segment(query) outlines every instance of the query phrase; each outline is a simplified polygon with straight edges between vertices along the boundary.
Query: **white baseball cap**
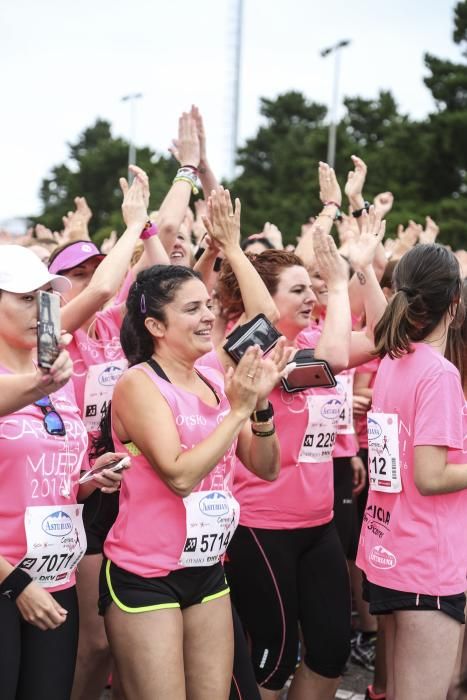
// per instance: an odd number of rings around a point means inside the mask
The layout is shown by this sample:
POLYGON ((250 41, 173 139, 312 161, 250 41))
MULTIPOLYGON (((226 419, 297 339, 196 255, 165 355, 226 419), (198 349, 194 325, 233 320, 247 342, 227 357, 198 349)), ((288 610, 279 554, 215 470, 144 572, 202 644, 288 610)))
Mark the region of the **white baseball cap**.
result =
POLYGON ((66 292, 71 286, 69 280, 62 276, 50 274, 47 268, 31 250, 22 246, 6 244, 0 246, 0 290, 20 294, 34 291, 50 283, 53 289, 59 292, 66 292))

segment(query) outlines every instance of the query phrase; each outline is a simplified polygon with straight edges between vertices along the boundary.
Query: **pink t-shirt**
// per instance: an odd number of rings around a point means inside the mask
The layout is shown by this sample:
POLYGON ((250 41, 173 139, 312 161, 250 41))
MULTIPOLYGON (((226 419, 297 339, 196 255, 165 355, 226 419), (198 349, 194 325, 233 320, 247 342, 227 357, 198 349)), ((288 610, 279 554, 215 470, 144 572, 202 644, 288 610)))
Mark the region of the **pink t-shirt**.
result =
POLYGON ((80 329, 74 332, 72 341, 67 347, 73 362, 73 375, 72 379, 78 405, 84 416, 85 388, 87 375, 89 366, 125 359, 120 343, 120 330, 122 323, 122 314, 121 307, 115 306, 110 306, 104 310, 97 313, 87 333, 80 329), (93 331, 93 338, 88 332, 93 331))
MULTIPOLYGON (((88 442, 87 434, 79 415, 71 382, 50 396, 52 404, 63 420, 66 430, 66 436, 51 436, 45 430, 41 408, 31 404, 14 413, 0 417, 0 553, 12 565, 18 564, 26 553, 27 547, 24 518, 26 508, 30 506, 61 505, 67 506, 77 502, 78 481, 88 442), (70 489, 70 498, 64 497, 60 491, 65 488, 70 489)), ((74 575, 67 584, 53 587, 54 591, 74 585, 74 575)), ((0 367, 0 374, 10 374, 10 370, 0 367)))
POLYGON ((414 446, 444 446, 455 450, 462 449, 464 434, 462 420, 464 402, 458 370, 428 344, 418 343, 413 346, 415 351, 396 360, 386 357, 382 360, 376 376, 373 397, 373 412, 397 413, 399 424, 399 452, 401 468, 402 488, 401 493, 384 493, 370 490, 360 537, 357 563, 372 583, 397 590, 437 596, 462 593, 466 587, 467 553, 465 534, 467 527, 467 491, 433 496, 421 496, 414 482, 414 446))
MULTIPOLYGON (((296 341, 297 348, 310 348, 315 349, 322 334, 324 320, 321 316, 319 319, 313 321, 311 325, 297 336, 296 341)), ((333 457, 351 457, 356 455, 358 451, 358 444, 356 440, 355 434, 346 434, 338 433, 333 451, 333 457)), ((335 376, 339 384, 339 377, 343 378, 341 383, 344 388, 345 377, 354 375, 354 369, 346 370, 335 376)), ((329 393, 336 391, 332 389, 329 389, 329 393)))
MULTIPOLYGON (((120 503, 118 516, 108 535, 104 547, 105 556, 120 567, 143 577, 160 577, 180 568, 179 559, 186 541, 186 512, 183 498, 177 495, 167 486, 144 456, 141 454, 132 458, 132 466, 126 474, 120 495, 120 503)), ((133 366, 129 371, 143 371, 154 382, 172 410, 182 446, 187 451, 209 436, 230 410, 230 406, 224 393, 222 377, 210 368, 199 366, 198 371, 215 390, 220 400, 219 406, 210 407, 195 395, 159 377, 147 364, 133 366)), ((193 491, 214 490, 231 491, 235 464, 236 440, 218 464, 197 486, 193 491)), ((126 452, 126 446, 113 434, 116 450, 126 452)))

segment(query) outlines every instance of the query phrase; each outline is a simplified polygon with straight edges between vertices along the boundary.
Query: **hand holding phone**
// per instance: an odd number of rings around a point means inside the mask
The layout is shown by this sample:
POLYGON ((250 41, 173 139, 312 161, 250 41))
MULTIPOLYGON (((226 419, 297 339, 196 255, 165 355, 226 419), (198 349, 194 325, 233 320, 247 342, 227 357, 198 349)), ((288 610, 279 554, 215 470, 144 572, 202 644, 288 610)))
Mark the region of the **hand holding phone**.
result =
POLYGON ((336 386, 336 380, 328 364, 325 360, 315 359, 313 355, 313 351, 304 349, 298 351, 292 359, 293 369, 281 380, 284 390, 289 393, 293 393, 302 391, 308 388, 331 388, 336 386))
POLYGON ((58 295, 43 291, 37 291, 37 349, 38 363, 39 367, 50 370, 59 354, 60 350, 59 344, 61 335, 60 322, 60 301, 58 295))
POLYGON ((277 343, 281 335, 264 314, 259 314, 250 321, 235 328, 227 338, 223 348, 237 364, 250 346, 259 345, 263 355, 270 351, 277 343))
POLYGON ((86 472, 82 475, 78 482, 79 484, 83 484, 94 479, 95 476, 101 474, 104 470, 113 472, 117 472, 128 467, 130 463, 130 457, 126 456, 121 459, 117 459, 107 463, 107 464, 98 466, 93 468, 86 472))

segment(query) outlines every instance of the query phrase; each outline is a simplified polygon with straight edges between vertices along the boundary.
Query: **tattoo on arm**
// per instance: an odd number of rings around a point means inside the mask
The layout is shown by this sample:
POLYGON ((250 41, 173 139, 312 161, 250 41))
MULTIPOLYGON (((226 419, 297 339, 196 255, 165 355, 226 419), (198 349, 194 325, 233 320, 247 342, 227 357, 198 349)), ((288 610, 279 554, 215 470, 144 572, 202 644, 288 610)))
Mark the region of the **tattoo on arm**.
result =
POLYGON ((363 273, 359 271, 360 272, 356 272, 357 277, 361 285, 365 285, 366 283, 366 278, 364 274, 363 273))

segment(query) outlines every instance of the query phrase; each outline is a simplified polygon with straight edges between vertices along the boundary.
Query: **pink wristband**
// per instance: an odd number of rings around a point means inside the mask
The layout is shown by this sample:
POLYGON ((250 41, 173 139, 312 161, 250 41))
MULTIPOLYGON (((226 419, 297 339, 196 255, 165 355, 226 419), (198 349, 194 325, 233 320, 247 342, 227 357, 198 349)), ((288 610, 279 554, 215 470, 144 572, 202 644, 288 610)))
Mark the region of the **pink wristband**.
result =
POLYGON ((158 227, 156 223, 151 221, 148 221, 140 235, 140 239, 142 240, 146 240, 154 236, 158 235, 158 227))

